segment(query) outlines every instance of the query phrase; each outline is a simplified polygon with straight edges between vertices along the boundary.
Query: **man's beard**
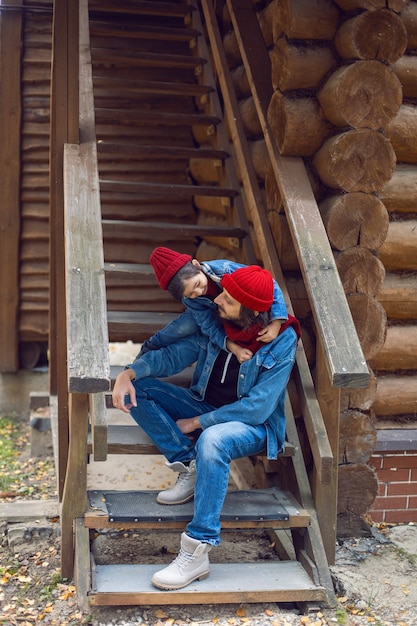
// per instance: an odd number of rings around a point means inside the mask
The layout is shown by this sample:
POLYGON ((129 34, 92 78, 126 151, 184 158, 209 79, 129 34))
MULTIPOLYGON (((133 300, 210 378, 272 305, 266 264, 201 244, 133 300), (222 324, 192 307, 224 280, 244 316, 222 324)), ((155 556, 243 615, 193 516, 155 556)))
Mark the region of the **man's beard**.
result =
POLYGON ((220 314, 219 307, 216 311, 215 315, 216 315, 218 321, 222 322, 227 321, 227 323, 234 327, 238 329, 242 329, 243 325, 240 319, 233 318, 227 317, 222 317, 220 314))

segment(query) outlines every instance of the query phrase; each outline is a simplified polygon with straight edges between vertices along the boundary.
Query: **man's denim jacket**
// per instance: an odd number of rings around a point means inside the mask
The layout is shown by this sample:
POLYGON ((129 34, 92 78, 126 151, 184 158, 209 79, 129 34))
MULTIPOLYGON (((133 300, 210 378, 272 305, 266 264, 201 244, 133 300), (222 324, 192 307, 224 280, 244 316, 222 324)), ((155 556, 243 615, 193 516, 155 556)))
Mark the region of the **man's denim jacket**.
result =
MULTIPOLYGON (((238 377, 238 401, 213 410, 200 416, 199 420, 203 430, 215 424, 232 421, 237 421, 255 425, 264 423, 267 430, 267 457, 274 460, 282 449, 285 438, 285 407, 286 387, 295 359, 297 336, 293 328, 289 327, 272 342, 262 346, 251 359, 241 364, 238 377)), ((134 370, 136 378, 154 377, 158 378, 171 376, 196 363, 195 369, 190 388, 196 399, 203 399, 214 363, 225 340, 224 329, 214 317, 210 308, 215 306, 212 302, 210 307, 199 310, 201 305, 196 297, 193 301, 195 309, 195 320, 200 327, 204 327, 204 333, 197 332, 163 348, 147 352, 129 366, 134 370)))
MULTIPOLYGON (((201 329, 201 325, 196 322, 194 313, 195 309, 192 305, 197 299, 202 306, 210 308, 212 303, 210 299, 200 295, 199 297, 194 299, 182 298, 182 301, 186 309, 181 315, 165 327, 153 335, 145 344, 145 349, 142 350, 141 355, 150 349, 157 349, 168 345, 201 329)), ((229 260, 215 260, 201 263, 202 271, 211 279, 216 283, 220 283, 221 277, 225 274, 229 274, 240 268, 245 266, 229 260)), ((288 316, 285 302, 283 294, 277 282, 274 279, 274 299, 271 309, 271 319, 287 320, 288 316)))

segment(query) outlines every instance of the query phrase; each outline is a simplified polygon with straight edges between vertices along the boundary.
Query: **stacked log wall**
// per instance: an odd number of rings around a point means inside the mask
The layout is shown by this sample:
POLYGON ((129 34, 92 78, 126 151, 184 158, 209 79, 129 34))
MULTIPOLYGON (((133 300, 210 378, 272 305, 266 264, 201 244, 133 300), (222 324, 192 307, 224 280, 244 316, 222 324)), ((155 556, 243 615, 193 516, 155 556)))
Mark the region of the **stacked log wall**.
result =
MULTIPOLYGON (((339 469, 339 532, 359 528, 359 517, 370 508, 377 494, 377 482, 374 470, 368 464, 377 441, 377 429, 383 427, 389 414, 392 424, 415 419, 417 406, 416 363, 417 347, 415 340, 417 312, 416 289, 416 235, 417 130, 417 63, 412 55, 417 46, 417 3, 404 1, 322 0, 312 3, 307 0, 273 0, 266 5, 253 2, 271 59, 271 77, 274 90, 268 112, 269 121, 282 155, 304 158, 327 231, 371 376, 369 389, 342 391, 339 469), (353 493, 367 493, 352 509, 353 493)), ((275 179, 270 169, 263 180, 270 224, 276 241, 293 305, 305 328, 310 326, 311 313, 275 179)), ((243 103, 251 96, 235 49, 233 34, 229 32, 224 39, 237 93, 243 103)), ((314 333, 307 353, 314 368, 314 333)))

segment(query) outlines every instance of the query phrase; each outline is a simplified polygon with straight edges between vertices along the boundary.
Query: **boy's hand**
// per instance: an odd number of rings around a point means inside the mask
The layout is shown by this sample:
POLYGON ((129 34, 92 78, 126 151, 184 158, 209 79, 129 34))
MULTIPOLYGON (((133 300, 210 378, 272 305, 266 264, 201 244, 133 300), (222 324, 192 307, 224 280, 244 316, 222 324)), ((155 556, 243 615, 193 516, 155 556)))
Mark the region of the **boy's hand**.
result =
POLYGON ((246 348, 240 346, 231 340, 227 338, 226 343, 227 349, 234 354, 240 363, 244 362, 251 359, 253 355, 252 351, 246 348))
POLYGON ((261 342, 268 343, 272 342, 278 335, 282 324, 281 320, 272 320, 266 327, 259 331, 258 336, 256 340, 261 342))

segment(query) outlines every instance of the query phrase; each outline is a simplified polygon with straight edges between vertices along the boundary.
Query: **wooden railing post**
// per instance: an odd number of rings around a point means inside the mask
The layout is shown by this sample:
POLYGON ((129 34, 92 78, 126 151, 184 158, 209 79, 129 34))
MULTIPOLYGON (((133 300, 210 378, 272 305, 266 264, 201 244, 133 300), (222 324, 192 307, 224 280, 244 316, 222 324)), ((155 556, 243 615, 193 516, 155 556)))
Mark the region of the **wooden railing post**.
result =
POLYGON ((333 455, 332 467, 330 474, 330 484, 324 489, 316 473, 313 473, 312 482, 312 488, 317 514, 327 558, 330 565, 334 563, 337 525, 337 501, 338 479, 339 435, 340 395, 340 388, 331 386, 326 363, 326 358, 321 344, 318 340, 316 351, 316 378, 315 385, 316 393, 327 432, 333 455))

